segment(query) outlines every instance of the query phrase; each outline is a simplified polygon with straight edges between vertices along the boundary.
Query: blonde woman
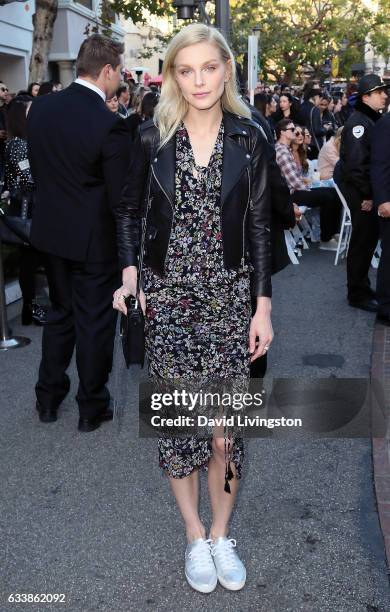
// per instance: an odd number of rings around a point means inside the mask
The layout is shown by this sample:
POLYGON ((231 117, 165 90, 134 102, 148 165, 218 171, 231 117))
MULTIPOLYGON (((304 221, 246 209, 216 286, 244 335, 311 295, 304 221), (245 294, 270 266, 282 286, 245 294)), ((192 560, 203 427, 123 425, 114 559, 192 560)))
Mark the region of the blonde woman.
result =
MULTIPOLYGON (((150 376, 155 380, 215 380, 249 376, 250 362, 267 352, 272 340, 269 224, 270 220, 266 153, 267 144, 237 91, 234 59, 225 39, 215 28, 201 24, 192 24, 182 29, 171 41, 164 62, 161 97, 153 119, 140 127, 132 163, 117 214, 119 255, 123 271, 123 284, 114 294, 113 307, 126 313, 125 296, 136 293, 140 218, 146 197, 146 236, 141 304, 146 314, 146 345, 150 376), (253 268, 252 291, 257 297, 257 310, 251 318, 249 270, 253 268)), ((226 589, 237 590, 245 585, 246 570, 235 549, 236 541, 229 538, 229 522, 242 472, 243 439, 233 435, 218 437, 214 431, 213 437, 160 438, 158 442, 160 465, 167 475, 183 519, 188 542, 185 554, 185 575, 190 585, 198 591, 208 593, 215 589, 218 580, 226 589), (207 470, 212 519, 208 535, 198 510, 200 468, 207 470)))
POLYGON ((323 146, 320 151, 318 158, 318 168, 321 180, 331 179, 333 176, 334 169, 340 157, 340 153, 341 135, 344 127, 339 127, 336 132, 323 146))

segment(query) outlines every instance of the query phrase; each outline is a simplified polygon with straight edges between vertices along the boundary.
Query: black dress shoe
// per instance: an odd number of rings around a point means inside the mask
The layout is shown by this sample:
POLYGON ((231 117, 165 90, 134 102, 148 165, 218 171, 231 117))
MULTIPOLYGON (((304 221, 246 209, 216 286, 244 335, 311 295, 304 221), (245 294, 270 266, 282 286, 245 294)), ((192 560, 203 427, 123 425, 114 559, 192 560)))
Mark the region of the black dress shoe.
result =
POLYGON ((377 316, 377 321, 382 324, 388 326, 390 326, 390 314, 384 314, 378 313, 377 316))
POLYGON ((57 409, 49 408, 45 408, 40 405, 39 402, 36 402, 36 408, 39 414, 39 417, 40 421, 45 423, 58 421, 57 420, 57 409))
POLYGON ((378 308, 378 303, 376 299, 372 298, 368 298, 361 300, 357 301, 353 300, 349 300, 349 305, 353 307, 357 308, 370 312, 377 312, 378 308))
POLYGON ((100 427, 101 423, 105 421, 113 420, 113 411, 107 408, 100 414, 95 417, 89 418, 80 418, 78 425, 78 430, 82 432, 90 432, 95 430, 100 427))

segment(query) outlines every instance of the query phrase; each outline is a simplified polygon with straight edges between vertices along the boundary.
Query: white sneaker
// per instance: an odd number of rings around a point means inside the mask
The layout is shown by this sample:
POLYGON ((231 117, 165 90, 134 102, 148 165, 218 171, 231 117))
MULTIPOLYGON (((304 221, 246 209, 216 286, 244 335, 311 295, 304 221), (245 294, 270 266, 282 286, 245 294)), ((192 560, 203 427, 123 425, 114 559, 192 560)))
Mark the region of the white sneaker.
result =
POLYGON ((336 251, 338 246, 338 242, 333 237, 332 239, 326 242, 320 242, 319 249, 322 250, 332 251, 336 251))
POLYGON ((185 575, 188 582, 193 589, 203 593, 210 593, 216 588, 217 582, 217 575, 211 552, 211 544, 212 540, 200 538, 188 544, 185 553, 185 575))
POLYGON ((246 579, 246 570, 244 565, 239 558, 237 553, 234 549, 236 546, 236 540, 223 537, 218 537, 211 546, 211 553, 214 559, 218 579, 221 585, 227 589, 232 590, 240 590, 245 585, 246 579))

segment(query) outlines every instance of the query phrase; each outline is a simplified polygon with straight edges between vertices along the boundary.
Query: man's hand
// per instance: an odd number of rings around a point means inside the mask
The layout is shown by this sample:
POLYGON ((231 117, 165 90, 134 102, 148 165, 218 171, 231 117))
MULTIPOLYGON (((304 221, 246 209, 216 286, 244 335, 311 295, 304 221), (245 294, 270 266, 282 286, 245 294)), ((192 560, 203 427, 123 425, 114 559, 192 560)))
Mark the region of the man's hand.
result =
POLYGON ((372 210, 373 205, 373 201, 371 200, 364 200, 361 205, 361 210, 363 211, 367 211, 367 212, 372 210))
POLYGON ((382 203, 378 208, 378 215, 381 217, 386 218, 390 218, 390 202, 384 202, 386 203, 382 203))

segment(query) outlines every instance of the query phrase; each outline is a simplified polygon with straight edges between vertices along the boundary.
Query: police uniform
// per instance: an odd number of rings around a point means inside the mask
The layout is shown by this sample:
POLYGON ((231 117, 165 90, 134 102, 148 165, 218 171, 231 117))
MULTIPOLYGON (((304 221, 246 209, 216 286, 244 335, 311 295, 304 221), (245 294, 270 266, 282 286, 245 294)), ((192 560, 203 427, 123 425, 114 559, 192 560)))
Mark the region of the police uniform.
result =
MULTIPOLYGON (((380 204, 390 202, 390 157, 389 153, 390 131, 390 114, 387 114, 375 125, 372 152, 371 174, 374 199, 374 206, 377 213, 380 204)), ((377 276, 377 284, 378 316, 382 321, 388 325, 390 324, 390 218, 383 218, 379 217, 380 233, 382 247, 382 251, 377 276)))
POLYGON ((340 159, 340 168, 341 188, 351 212, 352 226, 352 234, 347 259, 347 274, 348 298, 350 305, 376 312, 377 306, 374 292, 371 288, 368 276, 371 260, 378 242, 379 232, 378 216, 375 210, 367 211, 361 211, 361 205, 363 201, 373 199, 370 176, 371 148, 375 124, 381 118, 381 114, 362 102, 362 96, 378 89, 384 89, 385 85, 377 75, 367 75, 360 80, 358 88, 358 98, 354 111, 346 122, 341 136, 340 159))

